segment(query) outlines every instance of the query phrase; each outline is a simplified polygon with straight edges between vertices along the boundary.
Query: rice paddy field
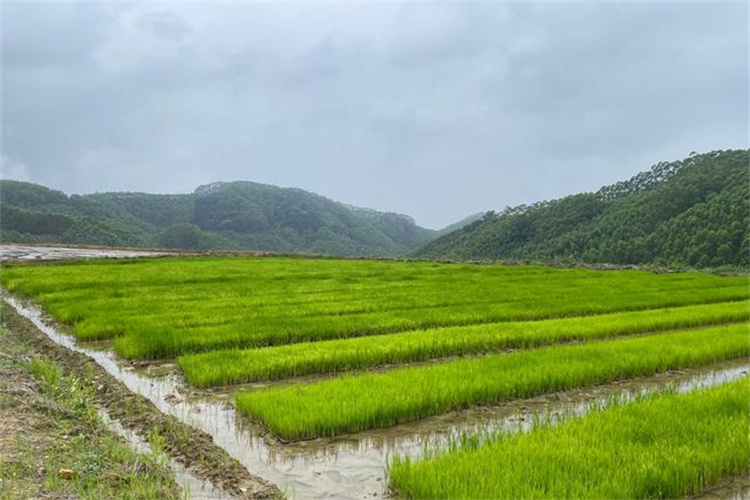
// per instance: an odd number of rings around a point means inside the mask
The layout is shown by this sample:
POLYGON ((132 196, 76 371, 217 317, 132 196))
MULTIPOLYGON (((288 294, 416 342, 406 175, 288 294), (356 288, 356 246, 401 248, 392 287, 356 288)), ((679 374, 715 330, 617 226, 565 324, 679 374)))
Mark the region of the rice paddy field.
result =
POLYGON ((480 445, 455 446, 446 453, 415 464, 407 458, 396 458, 391 467, 391 480, 399 497, 412 499, 455 498, 527 498, 570 499, 681 498, 696 494, 728 473, 742 473, 750 467, 750 446, 748 401, 750 397, 750 380, 745 378, 723 386, 687 394, 666 394, 642 399, 626 405, 611 405, 606 411, 594 411, 585 417, 569 421, 555 427, 543 425, 526 434, 502 435, 480 445))
MULTIPOLYGON (((176 365, 183 380, 195 390, 228 391, 240 419, 264 431, 283 448, 305 440, 323 440, 393 428, 461 412, 566 391, 579 390, 681 370, 706 369, 727 361, 750 359, 750 281, 747 276, 725 276, 702 273, 656 273, 647 271, 272 257, 171 257, 127 260, 4 265, 0 280, 5 291, 38 304, 83 344, 104 341, 120 360, 176 365)), ((673 498, 698 494, 723 479, 750 469, 748 378, 688 394, 670 393, 607 405, 559 424, 541 424, 528 432, 466 438, 420 458, 398 455, 389 463, 388 494, 403 498, 673 498)))

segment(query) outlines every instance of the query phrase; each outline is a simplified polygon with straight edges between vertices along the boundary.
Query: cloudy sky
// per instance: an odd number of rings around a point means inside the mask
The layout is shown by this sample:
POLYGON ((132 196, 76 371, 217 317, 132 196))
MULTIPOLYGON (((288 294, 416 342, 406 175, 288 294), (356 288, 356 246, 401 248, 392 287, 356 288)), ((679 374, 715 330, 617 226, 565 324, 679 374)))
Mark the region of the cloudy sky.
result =
POLYGON ((347 203, 410 214, 422 225, 436 228, 475 212, 590 190, 627 177, 659 161, 684 158, 692 151, 748 147, 748 4, 744 2, 435 3, 311 2, 278 3, 124 3, 4 3, 2 7, 2 177, 34 181, 71 193, 106 191, 189 192, 202 183, 237 179, 304 188, 347 203))

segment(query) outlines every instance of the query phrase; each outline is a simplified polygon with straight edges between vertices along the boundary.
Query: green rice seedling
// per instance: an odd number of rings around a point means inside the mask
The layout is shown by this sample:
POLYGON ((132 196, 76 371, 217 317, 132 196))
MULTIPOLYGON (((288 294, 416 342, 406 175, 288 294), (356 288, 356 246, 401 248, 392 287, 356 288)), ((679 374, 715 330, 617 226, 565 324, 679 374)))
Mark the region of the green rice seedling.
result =
POLYGON ((529 348, 558 342, 583 341, 621 335, 663 331, 709 325, 750 321, 750 311, 746 302, 728 302, 724 303, 600 315, 525 322, 508 322, 434 329, 340 340, 301 343, 268 348, 220 350, 179 357, 179 364, 191 384, 204 387, 268 380, 276 380, 305 375, 342 372, 386 365, 429 360, 434 358, 495 352, 506 349, 529 348))
POLYGON ((564 345, 456 361, 428 366, 395 369, 386 373, 343 376, 327 381, 237 393, 235 399, 238 410, 260 422, 281 438, 289 440, 329 436, 396 424, 478 405, 492 404, 516 398, 598 384, 692 366, 706 365, 720 360, 748 356, 750 352, 748 340, 749 325, 742 324, 698 330, 681 331, 651 336, 611 340, 578 345, 564 345))
POLYGON ((583 269, 558 269, 528 266, 495 266, 359 260, 225 257, 221 258, 177 258, 108 262, 90 262, 3 266, 0 281, 8 291, 34 298, 55 318, 71 325, 73 333, 83 340, 114 338, 116 351, 126 358, 163 358, 218 349, 255 347, 376 335, 431 328, 511 321, 527 321, 734 301, 747 301, 748 278, 689 273, 659 275, 641 271, 599 271, 583 269))
POLYGON ((526 434, 504 435, 476 447, 456 447, 422 461, 413 461, 408 457, 397 457, 389 466, 390 485, 397 498, 410 499, 452 498, 457 499, 499 498, 530 499, 663 499, 693 497, 728 476, 745 472, 750 466, 750 435, 749 380, 745 378, 728 384, 686 394, 669 393, 642 398, 634 402, 592 412, 581 418, 568 420, 556 426, 542 426, 526 434))

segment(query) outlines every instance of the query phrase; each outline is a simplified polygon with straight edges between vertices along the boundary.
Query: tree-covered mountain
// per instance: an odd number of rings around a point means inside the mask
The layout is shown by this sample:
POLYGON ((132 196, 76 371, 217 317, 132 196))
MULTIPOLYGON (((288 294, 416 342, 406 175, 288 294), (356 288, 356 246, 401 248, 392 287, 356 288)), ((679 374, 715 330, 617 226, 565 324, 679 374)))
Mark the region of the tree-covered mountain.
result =
POLYGON ((598 191, 506 209, 500 213, 489 212, 480 220, 436 239, 415 252, 415 256, 427 258, 631 264, 648 264, 683 267, 748 266, 750 253, 750 158, 748 150, 731 150, 692 155, 684 160, 658 164, 626 181, 602 188, 598 191))
POLYGON ((86 195, 68 195, 39 185, 3 179, 0 183, 0 238, 2 242, 80 244, 115 246, 160 247, 187 249, 242 249, 278 252, 308 252, 322 254, 352 256, 375 255, 403 255, 432 239, 436 231, 418 227, 409 216, 349 206, 300 189, 285 188, 249 182, 215 183, 199 187, 192 194, 164 195, 137 193, 101 193, 86 195))

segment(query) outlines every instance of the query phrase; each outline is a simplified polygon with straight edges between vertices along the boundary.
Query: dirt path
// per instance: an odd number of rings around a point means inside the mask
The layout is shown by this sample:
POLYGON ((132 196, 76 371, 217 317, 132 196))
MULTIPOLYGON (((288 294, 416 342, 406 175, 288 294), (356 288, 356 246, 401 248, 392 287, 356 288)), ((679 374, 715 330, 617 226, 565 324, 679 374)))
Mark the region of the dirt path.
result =
POLYGON ((124 427, 144 436, 156 431, 162 437, 165 452, 197 477, 211 482, 217 489, 222 490, 239 499, 260 499, 281 498, 281 493, 274 485, 252 474, 236 460, 230 457, 227 452, 215 444, 209 435, 190 426, 183 424, 173 417, 162 413, 145 398, 133 393, 85 355, 71 351, 55 343, 6 304, 2 304, 2 316, 8 327, 7 336, 18 341, 28 343, 31 352, 53 362, 60 367, 66 375, 72 374, 91 385, 94 400, 124 427))

